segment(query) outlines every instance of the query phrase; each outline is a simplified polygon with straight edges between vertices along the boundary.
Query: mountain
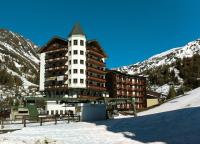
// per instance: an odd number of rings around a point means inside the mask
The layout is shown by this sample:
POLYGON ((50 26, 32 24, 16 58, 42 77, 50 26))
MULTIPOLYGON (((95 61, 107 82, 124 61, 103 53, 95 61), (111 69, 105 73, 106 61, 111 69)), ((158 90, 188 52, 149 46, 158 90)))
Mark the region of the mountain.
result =
POLYGON ((21 89, 27 89, 31 86, 37 86, 38 84, 38 78, 39 62, 39 58, 36 52, 37 52, 38 47, 29 40, 26 39, 20 35, 16 33, 4 29, 0 29, 0 77, 1 77, 0 81, 0 85, 1 89, 5 89, 9 90, 14 87, 21 87, 21 89))
POLYGON ((160 66, 164 65, 168 65, 173 63, 178 59, 180 58, 181 59, 189 57, 191 57, 195 54, 200 54, 200 39, 193 41, 182 47, 174 48, 167 51, 153 56, 146 60, 142 62, 139 62, 135 64, 127 66, 121 66, 123 67, 116 68, 116 70, 130 74, 138 74, 150 69, 160 66))
POLYGON ((153 56, 146 60, 142 62, 139 62, 135 64, 127 66, 123 66, 115 69, 124 73, 133 74, 140 74, 147 75, 147 78, 148 76, 150 81, 150 85, 149 87, 154 89, 159 92, 163 91, 163 93, 167 94, 169 90, 169 83, 173 83, 177 86, 176 89, 179 89, 182 85, 188 87, 185 89, 189 90, 197 87, 199 84, 196 79, 200 78, 200 57, 199 59, 200 51, 200 39, 190 42, 182 47, 174 48, 162 53, 153 56), (191 83, 190 79, 194 79, 191 83), (197 71, 196 73, 194 72, 197 71))

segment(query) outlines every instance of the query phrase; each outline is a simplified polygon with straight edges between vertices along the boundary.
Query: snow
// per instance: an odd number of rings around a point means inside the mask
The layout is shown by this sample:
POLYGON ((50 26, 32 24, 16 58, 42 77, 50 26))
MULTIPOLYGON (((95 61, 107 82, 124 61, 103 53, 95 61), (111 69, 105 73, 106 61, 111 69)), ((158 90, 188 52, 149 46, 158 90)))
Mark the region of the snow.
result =
POLYGON ((157 54, 142 62, 138 62, 135 64, 134 64, 127 66, 123 66, 119 68, 113 68, 119 71, 126 72, 129 74, 137 74, 149 69, 151 69, 160 66, 165 65, 169 65, 175 62, 177 58, 183 59, 183 58, 187 57, 191 57, 195 54, 200 54, 200 39, 193 41, 182 47, 179 47, 171 49, 167 51, 163 52, 159 54, 157 54))
POLYGON ((179 76, 180 71, 174 67, 171 67, 169 68, 171 72, 173 69, 175 73, 175 77, 177 77, 179 82, 182 83, 185 81, 179 76))
POLYGON ((19 75, 19 74, 8 68, 7 67, 7 71, 10 73, 13 73, 11 74, 17 76, 22 80, 23 84, 23 86, 26 90, 29 86, 37 86, 37 85, 30 82, 24 77, 19 75))
POLYGON ((175 110, 187 108, 196 107, 200 107, 200 87, 187 93, 183 96, 182 95, 177 98, 170 101, 161 105, 162 106, 157 107, 153 109, 147 110, 149 111, 142 112, 138 115, 146 115, 154 113, 154 114, 157 113, 165 112, 175 110))
POLYGON ((126 116, 121 115, 116 119, 111 120, 88 123, 84 122, 74 123, 69 124, 65 122, 61 122, 56 125, 46 123, 44 126, 37 126, 40 124, 27 124, 27 127, 17 131, 0 135, 0 144, 32 144, 50 142, 48 143, 65 144, 131 144, 143 143, 154 144, 161 144, 174 143, 179 144, 186 143, 188 144, 199 143, 200 139, 200 135, 199 133, 200 127, 199 123, 200 119, 200 87, 194 90, 189 92, 184 95, 170 101, 155 108, 142 112, 138 113, 138 117, 126 116))
POLYGON ((168 95, 168 94, 170 87, 168 84, 165 84, 161 86, 156 89, 156 92, 161 93, 167 95, 168 95))
POLYGON ((15 61, 14 62, 15 66, 18 68, 22 67, 22 65, 21 65, 15 61))

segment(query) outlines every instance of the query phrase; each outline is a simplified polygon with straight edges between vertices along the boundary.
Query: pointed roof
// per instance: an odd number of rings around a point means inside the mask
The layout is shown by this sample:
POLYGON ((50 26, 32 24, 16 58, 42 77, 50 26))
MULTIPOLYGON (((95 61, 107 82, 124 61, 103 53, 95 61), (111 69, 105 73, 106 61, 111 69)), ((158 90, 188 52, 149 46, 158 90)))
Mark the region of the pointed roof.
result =
POLYGON ((73 28, 69 35, 69 36, 76 35, 85 35, 80 25, 80 23, 76 23, 73 28))

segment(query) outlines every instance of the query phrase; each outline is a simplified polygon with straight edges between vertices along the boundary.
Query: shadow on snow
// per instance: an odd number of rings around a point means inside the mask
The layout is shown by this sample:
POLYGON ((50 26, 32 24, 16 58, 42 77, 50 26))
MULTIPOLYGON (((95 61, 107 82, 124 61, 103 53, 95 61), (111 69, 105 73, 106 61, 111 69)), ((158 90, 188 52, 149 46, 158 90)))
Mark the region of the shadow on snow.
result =
POLYGON ((95 122, 96 125, 105 125, 107 128, 107 130, 116 133, 122 133, 125 137, 142 142, 146 143, 149 142, 163 142, 169 144, 176 144, 180 143, 189 144, 199 143, 200 141, 200 107, 194 107, 192 108, 188 108, 182 109, 166 112, 148 115, 129 118, 117 119, 113 120, 95 122))

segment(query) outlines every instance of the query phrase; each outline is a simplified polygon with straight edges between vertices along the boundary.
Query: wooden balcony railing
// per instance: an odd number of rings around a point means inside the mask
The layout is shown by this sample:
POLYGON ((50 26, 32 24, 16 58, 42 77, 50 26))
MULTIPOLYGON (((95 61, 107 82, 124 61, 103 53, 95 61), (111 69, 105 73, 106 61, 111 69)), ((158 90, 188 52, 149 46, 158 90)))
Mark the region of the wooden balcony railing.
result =
POLYGON ((105 56, 94 50, 88 50, 87 52, 95 55, 101 58, 104 58, 105 56))
POLYGON ((52 86, 46 86, 45 89, 51 89, 64 88, 68 88, 68 86, 66 85, 56 85, 52 86))
POLYGON ((58 58, 54 58, 46 59, 46 62, 52 62, 57 61, 66 60, 66 62, 68 58, 66 57, 60 57, 58 58))
POLYGON ((46 68, 47 71, 62 70, 65 70, 66 69, 67 71, 68 67, 66 66, 59 66, 61 67, 56 67, 46 68))
POLYGON ((99 61, 91 58, 87 58, 87 62, 91 63, 104 67, 105 65, 105 63, 99 61))
POLYGON ((104 87, 102 87, 94 85, 88 85, 87 87, 91 89, 102 91, 105 91, 107 89, 104 87))
POLYGON ((55 49, 57 50, 53 49, 48 51, 48 53, 53 53, 61 51, 66 51, 67 54, 68 48, 58 48, 60 49, 55 49))
MULTIPOLYGON (((52 81, 56 80, 60 78, 60 76, 53 76, 49 77, 47 77, 46 76, 45 81, 52 81)), ((63 79, 64 81, 68 79, 68 76, 66 74, 64 77, 63 75, 63 79)))
POLYGON ((101 74, 106 74, 106 71, 97 69, 92 67, 88 67, 87 70, 90 71, 101 74))
POLYGON ((104 79, 91 76, 87 76, 88 81, 89 80, 92 80, 104 83, 107 81, 104 79))

